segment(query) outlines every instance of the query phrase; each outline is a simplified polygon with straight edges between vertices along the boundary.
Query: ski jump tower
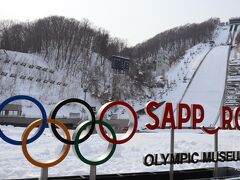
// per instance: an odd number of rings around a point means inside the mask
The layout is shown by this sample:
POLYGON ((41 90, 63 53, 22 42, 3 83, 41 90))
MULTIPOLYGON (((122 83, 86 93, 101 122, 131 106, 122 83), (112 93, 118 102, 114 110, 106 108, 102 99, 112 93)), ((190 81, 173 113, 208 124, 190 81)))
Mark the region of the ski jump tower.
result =
POLYGON ((233 41, 234 43, 234 38, 236 34, 237 29, 240 24, 240 18, 231 18, 229 21, 229 27, 230 25, 229 34, 228 41, 228 45, 232 45, 233 41))

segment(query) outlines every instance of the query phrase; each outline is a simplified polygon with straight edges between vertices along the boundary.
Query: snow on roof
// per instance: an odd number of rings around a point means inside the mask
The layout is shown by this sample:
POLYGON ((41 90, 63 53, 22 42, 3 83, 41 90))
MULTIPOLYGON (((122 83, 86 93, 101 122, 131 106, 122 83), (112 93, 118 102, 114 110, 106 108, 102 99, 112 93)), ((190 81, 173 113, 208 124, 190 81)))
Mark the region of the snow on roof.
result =
POLYGON ((127 60, 131 60, 129 58, 121 56, 116 55, 112 55, 112 57, 115 57, 127 60))

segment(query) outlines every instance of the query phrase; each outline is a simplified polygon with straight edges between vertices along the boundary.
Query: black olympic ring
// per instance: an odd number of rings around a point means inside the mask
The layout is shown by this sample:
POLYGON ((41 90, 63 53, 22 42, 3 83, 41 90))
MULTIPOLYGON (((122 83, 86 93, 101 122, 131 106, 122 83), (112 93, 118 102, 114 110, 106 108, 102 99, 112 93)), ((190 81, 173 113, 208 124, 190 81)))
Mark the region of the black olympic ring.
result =
MULTIPOLYGON (((91 126, 87 134, 83 137, 78 140, 78 144, 83 142, 87 140, 91 135, 94 132, 96 121, 94 112, 91 106, 86 102, 80 99, 75 98, 72 98, 61 101, 55 107, 50 113, 49 117, 52 119, 55 119, 57 113, 61 107, 69 103, 78 103, 84 106, 82 107, 85 108, 89 111, 91 116, 92 120, 91 126)), ((75 141, 64 139, 58 132, 56 128, 56 125, 50 122, 49 129, 50 127, 55 137, 62 142, 66 144, 70 144, 74 145, 75 143, 75 141)))

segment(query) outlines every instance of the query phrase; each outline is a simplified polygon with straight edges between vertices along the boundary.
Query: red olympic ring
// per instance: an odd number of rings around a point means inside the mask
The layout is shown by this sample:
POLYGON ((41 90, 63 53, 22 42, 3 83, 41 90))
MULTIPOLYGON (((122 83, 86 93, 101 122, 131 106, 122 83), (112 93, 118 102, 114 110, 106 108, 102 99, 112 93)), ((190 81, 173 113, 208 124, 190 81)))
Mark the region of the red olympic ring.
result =
POLYGON ((129 115, 131 112, 132 116, 129 117, 129 126, 128 130, 124 136, 123 135, 123 139, 118 140, 114 140, 109 137, 106 133, 102 125, 100 124, 96 126, 98 128, 96 128, 99 133, 98 132, 99 136, 101 132, 102 137, 108 141, 109 142, 113 144, 122 144, 127 142, 133 137, 137 130, 138 121, 137 119, 137 115, 135 111, 132 106, 125 102, 121 101, 113 101, 115 102, 110 102, 103 105, 99 110, 97 114, 97 119, 100 119, 98 120, 102 121, 104 120, 104 116, 108 109, 109 109, 114 106, 119 105, 121 105, 127 107, 128 109, 129 115))

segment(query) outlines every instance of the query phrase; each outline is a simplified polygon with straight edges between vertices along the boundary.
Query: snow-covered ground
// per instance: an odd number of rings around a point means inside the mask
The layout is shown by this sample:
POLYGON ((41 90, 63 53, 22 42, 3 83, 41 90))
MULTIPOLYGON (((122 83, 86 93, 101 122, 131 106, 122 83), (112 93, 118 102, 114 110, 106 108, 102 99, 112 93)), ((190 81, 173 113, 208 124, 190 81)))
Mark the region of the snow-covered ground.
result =
MULTIPOLYGON (((128 142, 126 144, 118 145, 112 158, 104 164, 97 166, 97 174, 125 173, 136 172, 167 171, 169 170, 169 165, 155 166, 148 167, 143 164, 143 155, 150 153, 169 153, 170 149, 170 132, 167 130, 163 130, 158 133, 138 133, 128 142)), ((21 150, 21 146, 14 146, 6 143, 0 140, 0 179, 9 178, 39 177, 40 173, 40 168, 36 167, 28 162, 25 158, 21 150)), ((201 134, 198 130, 192 131, 194 130, 184 131, 180 130, 176 131, 175 142, 175 152, 205 152, 214 150, 214 135, 201 134)), ((47 129, 42 136, 35 142, 29 145, 28 146, 31 155, 38 160, 45 161, 56 157, 61 150, 63 144, 54 138, 47 129)), ((51 168, 49 168, 49 176, 80 175, 84 175, 89 174, 89 166, 80 161, 71 150, 70 151, 66 159, 58 165, 51 168)), ((103 140, 96 134, 79 146, 84 155, 88 158, 92 159, 102 154, 107 147, 107 142, 103 140)), ((239 150, 240 146, 239 140, 240 134, 238 131, 220 131, 219 136, 219 150, 228 151, 239 150)), ((7 127, 1 127, 7 135, 15 139, 19 139, 24 128, 16 128, 9 126, 7 127)), ((200 163, 196 164, 186 164, 174 166, 174 169, 187 169, 207 167, 213 167, 213 163, 200 163)), ((223 163, 219 163, 219 166, 230 166, 238 168, 240 164, 240 162, 225 162, 223 163)))

